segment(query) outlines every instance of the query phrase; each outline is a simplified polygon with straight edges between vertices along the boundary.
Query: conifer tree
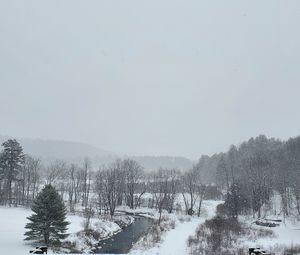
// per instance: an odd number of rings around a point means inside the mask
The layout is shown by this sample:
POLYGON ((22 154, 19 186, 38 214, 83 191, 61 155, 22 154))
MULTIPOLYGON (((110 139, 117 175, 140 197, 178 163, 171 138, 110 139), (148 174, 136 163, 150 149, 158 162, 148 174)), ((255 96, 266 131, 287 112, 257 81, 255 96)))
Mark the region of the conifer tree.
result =
POLYGON ((6 141, 2 144, 4 148, 1 154, 0 155, 0 178, 4 180, 5 182, 5 195, 4 193, 5 200, 5 204, 8 200, 9 205, 13 204, 12 203, 12 183, 17 180, 18 175, 22 168, 24 164, 25 160, 25 156, 23 152, 23 150, 20 144, 14 139, 10 139, 6 141))
POLYGON ((66 221, 66 215, 67 211, 63 201, 61 197, 55 189, 55 188, 50 185, 46 185, 36 198, 32 207, 33 214, 27 218, 30 222, 26 224, 25 229, 29 229, 25 234, 26 237, 25 240, 32 240, 43 241, 46 245, 53 244, 59 244, 61 240, 66 238, 69 235, 66 232, 69 222, 66 221))

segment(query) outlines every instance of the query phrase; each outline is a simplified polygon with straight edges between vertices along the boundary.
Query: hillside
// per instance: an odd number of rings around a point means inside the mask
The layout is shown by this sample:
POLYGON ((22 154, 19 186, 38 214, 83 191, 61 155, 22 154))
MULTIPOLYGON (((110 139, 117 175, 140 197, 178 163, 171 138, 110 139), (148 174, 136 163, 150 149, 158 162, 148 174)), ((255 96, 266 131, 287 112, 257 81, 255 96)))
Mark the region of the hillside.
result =
MULTIPOLYGON (((125 156, 116 154, 96 147, 91 145, 77 142, 56 140, 31 139, 29 138, 16 138, 21 144, 25 153, 34 156, 41 158, 46 163, 50 162, 56 159, 63 160, 69 162, 81 162, 84 157, 89 157, 93 164, 94 168, 98 168, 99 165, 109 163, 113 161, 118 157, 125 158, 125 156)), ((186 170, 192 166, 193 161, 183 157, 157 156, 127 156, 134 159, 140 163, 145 169, 147 171, 160 168, 178 168, 182 170, 186 170)), ((0 135, 0 143, 13 137, 0 135)))

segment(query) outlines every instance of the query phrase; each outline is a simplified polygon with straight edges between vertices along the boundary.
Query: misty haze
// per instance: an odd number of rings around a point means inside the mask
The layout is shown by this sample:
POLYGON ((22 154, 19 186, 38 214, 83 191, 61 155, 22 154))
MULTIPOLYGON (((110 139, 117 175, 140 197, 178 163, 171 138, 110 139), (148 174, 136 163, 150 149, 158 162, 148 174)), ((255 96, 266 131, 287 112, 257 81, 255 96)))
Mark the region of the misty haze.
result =
POLYGON ((295 0, 237 1, 124 0, 120 1, 102 0, 78 1, 0 0, 0 254, 81 254, 85 253, 147 255, 157 254, 226 255, 300 255, 300 120, 298 114, 300 107, 300 49, 300 2, 295 0))

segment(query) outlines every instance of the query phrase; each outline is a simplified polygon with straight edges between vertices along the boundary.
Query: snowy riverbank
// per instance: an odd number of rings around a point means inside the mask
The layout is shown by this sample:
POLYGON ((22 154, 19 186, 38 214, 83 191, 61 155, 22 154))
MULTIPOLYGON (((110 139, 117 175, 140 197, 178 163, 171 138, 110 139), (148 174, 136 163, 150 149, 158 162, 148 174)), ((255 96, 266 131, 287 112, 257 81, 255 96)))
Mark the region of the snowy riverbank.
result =
MULTIPOLYGON (((27 217, 33 213, 30 209, 11 207, 0 207, 0 248, 0 254, 10 254, 19 255, 29 253, 29 250, 33 248, 33 245, 23 240, 25 231, 24 227, 27 221, 26 217, 27 217)), ((91 218, 91 228, 99 233, 98 239, 92 238, 93 237, 88 238, 82 234, 84 218, 77 215, 67 215, 67 219, 70 223, 68 230, 69 236, 66 240, 73 244, 75 250, 83 252, 87 252, 91 250, 92 245, 96 245, 99 239, 103 239, 108 238, 121 231, 123 229, 119 226, 129 225, 133 222, 134 218, 130 216, 118 216, 114 217, 113 221, 107 219, 91 218)), ((69 250, 65 250, 66 253, 69 250)))
POLYGON ((215 214, 215 210, 217 205, 221 203, 221 201, 213 201, 209 200, 203 202, 202 214, 200 218, 196 216, 192 217, 179 214, 164 215, 170 217, 174 224, 170 230, 162 233, 162 238, 161 242, 155 243, 151 249, 145 249, 146 244, 147 240, 142 240, 134 246, 130 254, 135 255, 140 255, 138 254, 147 255, 153 255, 151 254, 162 255, 183 255, 187 254, 187 241, 189 237, 194 234, 198 226, 203 223, 207 219, 212 218, 215 214))

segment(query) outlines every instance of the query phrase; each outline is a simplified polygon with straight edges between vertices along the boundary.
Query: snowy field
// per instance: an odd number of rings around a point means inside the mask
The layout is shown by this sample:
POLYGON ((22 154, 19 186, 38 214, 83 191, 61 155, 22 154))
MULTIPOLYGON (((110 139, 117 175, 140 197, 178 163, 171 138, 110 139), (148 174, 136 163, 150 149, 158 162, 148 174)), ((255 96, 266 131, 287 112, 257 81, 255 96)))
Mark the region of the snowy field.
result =
MULTIPOLYGON (((0 206, 0 255, 5 254, 11 254, 15 255, 24 254, 29 254, 29 249, 35 248, 27 242, 23 241, 24 237, 25 228, 24 228, 27 221, 26 217, 30 216, 32 213, 32 211, 28 209, 11 207, 12 208, 0 206)), ((83 218, 79 216, 75 215, 68 215, 67 220, 71 223, 68 228, 68 233, 72 234, 68 238, 68 240, 76 241, 80 243, 80 241, 75 234, 83 229, 83 218)), ((101 229, 103 233, 103 236, 109 236, 116 232, 121 230, 119 226, 115 223, 107 221, 101 221, 97 219, 93 219, 91 223, 92 225, 101 229)), ((80 245, 84 248, 83 244, 80 245)))
POLYGON ((270 237, 260 238, 255 241, 246 241, 245 243, 249 245, 249 247, 260 247, 270 251, 276 250, 276 247, 285 247, 300 246, 300 222, 295 220, 294 221, 286 220, 286 222, 284 223, 280 223, 280 226, 272 228, 265 227, 259 226, 255 226, 255 228, 260 229, 268 229, 273 231, 274 235, 274 237, 270 237))
MULTIPOLYGON (((255 241, 246 240, 246 244, 253 247, 261 247, 267 250, 271 251, 277 249, 274 247, 283 247, 300 246, 300 219, 296 211, 290 210, 290 217, 283 222, 280 223, 280 226, 272 228, 265 227, 253 225, 253 217, 240 217, 241 221, 244 222, 250 226, 259 229, 263 229, 272 230, 274 234, 274 237, 270 237, 260 238, 255 241)), ((272 210, 266 210, 264 213, 266 218, 273 219, 273 218, 277 219, 281 219, 283 221, 282 215, 274 216, 274 208, 281 208, 282 203, 280 194, 274 191, 274 195, 271 200, 272 210)))
MULTIPOLYGON (((0 254, 12 254, 16 255, 23 254, 28 254, 29 250, 33 248, 31 245, 24 241, 23 242, 25 229, 24 228, 27 221, 26 217, 30 216, 33 212, 31 210, 22 208, 6 207, 0 207, 0 254)), ((82 223, 83 219, 81 217, 73 215, 68 215, 68 221, 72 223, 69 226, 69 233, 74 233, 82 230, 82 223)))
MULTIPOLYGON (((162 237, 161 243, 157 244, 148 250, 136 249, 133 250, 129 253, 133 255, 143 254, 141 255, 163 254, 182 255, 187 254, 187 241, 189 237, 194 234, 197 227, 207 219, 212 218, 215 214, 215 208, 221 201, 203 201, 203 213, 201 217, 191 217, 190 221, 186 222, 179 222, 177 214, 170 215, 176 220, 176 227, 165 233, 162 237)), ((25 231, 24 227, 27 221, 26 218, 33 213, 29 209, 9 207, 0 207, 0 255, 5 254, 13 254, 17 255, 25 254, 29 254, 29 250, 33 248, 29 243, 23 241, 25 231)), ((287 220, 285 225, 283 222, 279 227, 273 228, 275 236, 271 238, 269 237, 259 239, 254 242, 245 241, 245 245, 261 247, 271 251, 270 247, 283 246, 300 245, 300 222, 287 220)), ((69 240, 75 240, 77 236, 73 235, 83 229, 83 218, 75 215, 68 215, 67 219, 70 223, 68 233, 71 233, 69 240)), ((91 223, 107 232, 103 234, 108 236, 115 232, 119 231, 120 229, 115 223, 111 222, 100 221, 99 219, 93 219, 91 223)), ((145 209, 145 213, 150 213, 150 209, 145 209)), ((143 209, 138 210, 143 211, 143 209)))
POLYGON ((26 217, 30 215, 32 211, 19 208, 0 207, 0 254, 15 254, 17 255, 22 254, 26 254, 29 252, 30 246, 27 246, 23 240, 25 231, 24 227, 26 222, 26 217))
MULTIPOLYGON (((16 255, 23 254, 29 254, 29 250, 34 247, 27 242, 23 241, 25 231, 24 227, 27 221, 26 217, 32 214, 32 211, 28 209, 11 207, 0 207, 0 254, 12 254, 16 255)), ((180 223, 177 219, 176 228, 166 233, 161 244, 147 251, 143 252, 143 254, 170 254, 170 247, 172 247, 172 254, 186 254, 186 242, 189 236, 193 234, 198 225, 214 215, 216 205, 221 202, 211 201, 205 201, 203 206, 205 212, 202 218, 192 217, 190 222, 180 223)), ((74 233, 81 231, 82 229, 83 218, 75 215, 68 215, 67 220, 72 223, 69 226, 68 233, 72 234, 67 238, 70 240, 76 240, 74 233)), ((102 228, 108 232, 107 235, 111 235, 111 231, 117 232, 119 230, 115 223, 110 222, 103 222, 94 219, 92 222, 93 225, 102 224, 102 228)), ((142 251, 135 251, 131 254, 140 254, 142 251)), ((145 213, 149 213, 149 210, 145 209, 145 213)))

